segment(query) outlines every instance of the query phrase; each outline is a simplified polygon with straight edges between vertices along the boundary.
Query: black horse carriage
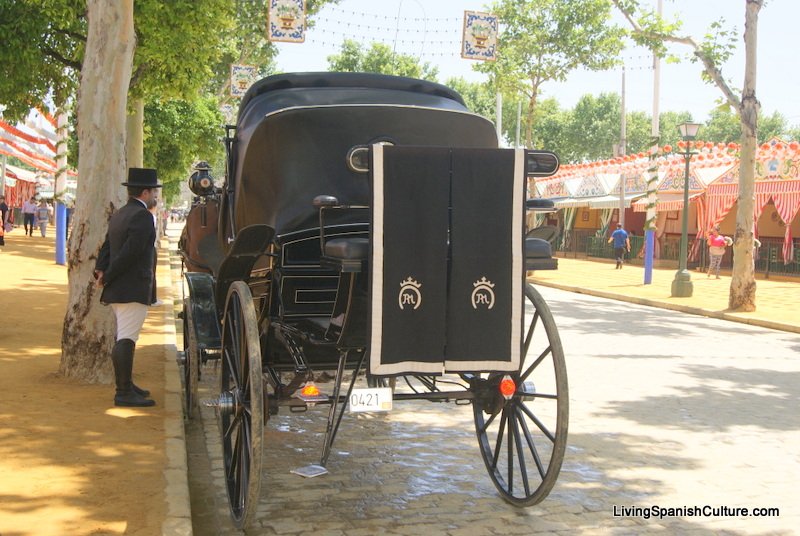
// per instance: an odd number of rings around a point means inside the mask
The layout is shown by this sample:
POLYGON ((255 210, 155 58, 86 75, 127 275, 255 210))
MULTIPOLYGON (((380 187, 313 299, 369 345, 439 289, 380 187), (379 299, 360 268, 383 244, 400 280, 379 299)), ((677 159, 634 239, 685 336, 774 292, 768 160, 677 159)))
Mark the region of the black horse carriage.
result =
POLYGON ((543 200, 525 199, 528 178, 554 174, 559 164, 552 152, 500 149, 492 123, 467 110, 461 97, 449 88, 421 80, 360 73, 308 73, 271 76, 254 84, 242 100, 236 125, 226 127, 227 166, 224 187, 215 189, 206 165, 193 174, 189 184, 199 200, 189 214, 181 243, 188 297, 184 301, 184 357, 186 412, 190 418, 197 410, 198 376, 207 360, 221 360, 219 395, 208 403, 217 407, 230 509, 235 523, 242 528, 252 521, 260 491, 265 425, 279 410, 302 411, 317 405, 329 405, 320 461, 299 472, 323 474, 344 410, 381 411, 401 400, 417 399, 472 404, 479 449, 490 477, 504 499, 520 507, 535 504, 547 497, 557 478, 566 446, 568 414, 567 381, 563 351, 552 316, 542 297, 525 279, 527 270, 556 269, 547 241, 525 237, 525 210, 553 210, 543 200), (313 380, 324 371, 336 371, 326 390, 313 380))

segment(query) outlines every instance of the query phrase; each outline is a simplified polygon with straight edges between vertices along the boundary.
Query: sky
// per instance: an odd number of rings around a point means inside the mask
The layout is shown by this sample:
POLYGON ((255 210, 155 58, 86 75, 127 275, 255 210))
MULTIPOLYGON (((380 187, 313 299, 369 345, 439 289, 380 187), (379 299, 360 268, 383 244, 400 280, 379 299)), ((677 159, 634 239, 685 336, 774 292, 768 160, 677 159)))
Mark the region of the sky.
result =
MULTIPOLYGON (((487 11, 485 2, 477 0, 341 0, 337 5, 327 6, 316 16, 316 26, 308 31, 305 44, 276 43, 280 52, 277 60, 279 69, 285 72, 298 72, 327 70, 327 57, 338 52, 345 37, 368 44, 374 40, 382 41, 400 53, 411 54, 438 67, 440 83, 452 76, 461 76, 472 81, 483 81, 486 75, 471 70, 476 61, 460 58, 460 45, 464 10, 487 11)), ((756 94, 766 115, 780 112, 791 126, 800 125, 800 72, 794 50, 800 17, 800 0, 768 0, 760 12, 758 30, 758 69, 756 94)), ((744 30, 745 0, 663 0, 664 16, 669 19, 677 15, 683 22, 682 33, 700 40, 714 21, 724 18, 726 27, 739 30, 737 51, 722 67, 723 74, 734 89, 741 90, 744 77, 744 30)), ((719 89, 702 81, 700 65, 685 59, 678 64, 661 62, 659 111, 689 111, 696 121, 704 122, 723 95, 719 89)), ((622 68, 611 71, 595 72, 576 70, 565 83, 547 82, 542 89, 543 98, 555 97, 563 108, 572 108, 583 94, 622 93, 622 68)), ((654 80, 651 56, 645 49, 632 45, 621 54, 625 64, 625 84, 626 110, 652 113, 654 80)), ((690 50, 687 46, 675 45, 670 49, 685 58, 690 50)), ((655 8, 657 0, 641 0, 650 3, 655 8)), ((626 23, 618 16, 619 25, 626 23)))

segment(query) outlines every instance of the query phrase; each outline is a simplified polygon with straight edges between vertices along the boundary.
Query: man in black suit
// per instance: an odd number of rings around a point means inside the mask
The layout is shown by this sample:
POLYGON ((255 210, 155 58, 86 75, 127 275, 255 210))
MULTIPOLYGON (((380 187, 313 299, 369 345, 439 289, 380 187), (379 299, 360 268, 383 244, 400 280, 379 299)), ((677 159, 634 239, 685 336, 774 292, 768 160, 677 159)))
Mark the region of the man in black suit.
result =
POLYGON ((127 204, 115 212, 110 219, 106 239, 100 250, 95 268, 95 276, 98 286, 102 287, 101 302, 111 306, 117 321, 116 341, 112 353, 112 361, 115 373, 116 391, 114 402, 116 406, 141 407, 154 406, 155 402, 148 398, 150 392, 136 386, 132 380, 132 373, 135 344, 145 319, 150 302, 154 276, 153 266, 155 231, 152 215, 146 207, 157 198, 158 189, 162 185, 158 183, 156 169, 130 168, 128 172, 128 181, 121 184, 127 187, 129 198, 127 204))

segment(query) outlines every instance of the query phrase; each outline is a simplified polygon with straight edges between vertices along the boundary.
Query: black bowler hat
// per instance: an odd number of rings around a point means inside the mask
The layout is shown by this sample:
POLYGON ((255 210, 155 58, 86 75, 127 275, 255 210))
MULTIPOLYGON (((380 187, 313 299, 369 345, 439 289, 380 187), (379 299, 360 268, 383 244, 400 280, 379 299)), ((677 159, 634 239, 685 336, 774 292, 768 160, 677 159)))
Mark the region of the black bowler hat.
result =
POLYGON ((149 168, 128 168, 128 181, 121 184, 124 186, 147 188, 158 188, 162 187, 162 184, 158 183, 156 170, 149 168))

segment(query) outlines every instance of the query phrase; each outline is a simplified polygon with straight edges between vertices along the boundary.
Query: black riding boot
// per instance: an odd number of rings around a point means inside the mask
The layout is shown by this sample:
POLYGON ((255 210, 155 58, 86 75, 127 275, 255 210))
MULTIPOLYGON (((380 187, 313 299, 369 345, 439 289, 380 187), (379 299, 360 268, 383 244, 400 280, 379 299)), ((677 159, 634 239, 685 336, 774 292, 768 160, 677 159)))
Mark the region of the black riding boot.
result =
POLYGON ((131 379, 133 364, 133 357, 135 342, 129 339, 121 339, 115 343, 112 353, 112 362, 115 370, 116 390, 114 400, 115 406, 134 407, 147 407, 156 405, 154 401, 146 398, 134 391, 131 379))
MULTIPOLYGON (((138 387, 131 378, 131 383, 133 391, 143 397, 149 397, 151 391, 138 387)), ((135 356, 135 341, 132 341, 133 345, 133 350, 132 352, 135 356)), ((129 340, 128 338, 123 340, 129 340)))

